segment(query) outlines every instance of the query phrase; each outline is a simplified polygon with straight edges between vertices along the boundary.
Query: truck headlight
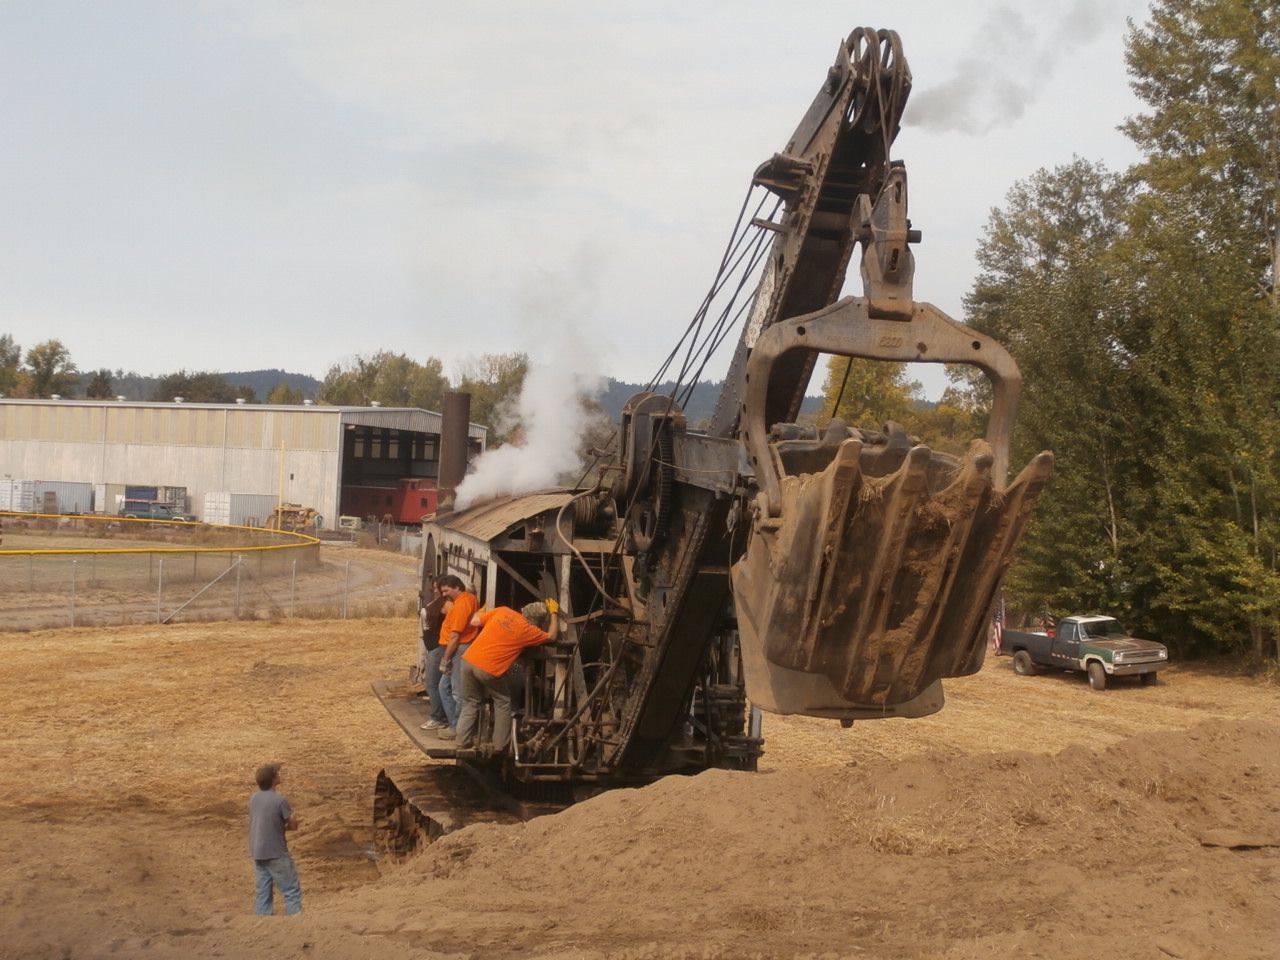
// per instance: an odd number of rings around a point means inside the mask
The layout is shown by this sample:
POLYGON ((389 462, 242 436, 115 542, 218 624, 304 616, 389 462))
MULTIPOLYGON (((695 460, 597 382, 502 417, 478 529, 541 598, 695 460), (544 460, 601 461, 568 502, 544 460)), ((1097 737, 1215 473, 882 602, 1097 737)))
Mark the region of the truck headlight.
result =
POLYGON ((1125 654, 1121 652, 1116 652, 1113 657, 1113 662, 1118 663, 1122 662, 1125 658, 1125 654))
POLYGON ((1158 658, 1162 660, 1167 659, 1168 654, 1166 649, 1161 649, 1158 654, 1158 658))

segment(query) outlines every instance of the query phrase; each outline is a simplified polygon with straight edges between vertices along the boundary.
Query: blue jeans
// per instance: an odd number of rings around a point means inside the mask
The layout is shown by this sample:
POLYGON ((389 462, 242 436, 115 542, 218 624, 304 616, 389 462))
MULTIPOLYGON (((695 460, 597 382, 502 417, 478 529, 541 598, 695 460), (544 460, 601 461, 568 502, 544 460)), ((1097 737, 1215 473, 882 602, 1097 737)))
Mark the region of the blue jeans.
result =
POLYGON ((459 644, 455 649, 449 674, 442 674, 439 687, 449 727, 456 730, 462 703, 462 685, 461 672, 464 653, 469 650, 470 644, 459 644))
POLYGON ((262 860, 254 860, 256 883, 255 912, 259 915, 271 915, 273 911, 273 886, 278 887, 284 903, 286 915, 293 915, 301 912, 301 890, 295 866, 290 855, 285 857, 262 860))
POLYGON ((436 643, 428 653, 426 659, 426 684, 431 703, 430 718, 442 723, 446 721, 448 716, 442 702, 442 694, 441 689, 443 677, 439 670, 439 666, 444 654, 445 648, 436 643))

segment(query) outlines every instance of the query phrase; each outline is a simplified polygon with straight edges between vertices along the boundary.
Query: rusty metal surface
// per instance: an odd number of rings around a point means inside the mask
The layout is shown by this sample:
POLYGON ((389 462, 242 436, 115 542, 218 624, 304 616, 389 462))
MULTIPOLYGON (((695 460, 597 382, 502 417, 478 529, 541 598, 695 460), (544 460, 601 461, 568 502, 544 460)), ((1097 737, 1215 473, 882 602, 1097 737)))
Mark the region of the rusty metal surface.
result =
POLYGON ((994 455, 993 473, 999 486, 1007 473, 1014 417, 1021 388, 1021 376, 1012 358, 998 342, 954 321, 930 304, 916 303, 908 322, 872 318, 867 299, 848 297, 823 310, 777 324, 761 335, 751 356, 742 436, 771 514, 776 516, 779 494, 778 470, 769 451, 766 401, 771 378, 790 353, 817 350, 836 355, 893 361, 967 364, 981 368, 990 378, 995 395, 986 436, 994 455))
POLYGON ((425 765, 389 767, 379 772, 376 780, 373 801, 374 843, 383 858, 391 859, 402 858, 447 834, 478 823, 506 825, 517 823, 524 819, 493 798, 466 770, 455 766, 425 765))
POLYGON ((438 512, 447 512, 453 509, 457 488, 466 475, 468 446, 468 425, 470 412, 470 393, 450 391, 444 394, 442 408, 438 484, 438 512))
POLYGON ((547 491, 514 497, 502 497, 476 504, 466 509, 438 517, 436 523, 452 531, 486 542, 496 538, 523 521, 549 510, 558 510, 574 498, 575 491, 547 491))
POLYGON ((748 693, 754 704, 775 712, 833 716, 902 715, 941 678, 970 674, 979 668, 984 657, 989 609, 1036 497, 1052 473, 1053 454, 1040 454, 1006 490, 995 488, 990 447, 977 440, 943 487, 933 485, 946 468, 926 446, 910 448, 899 467, 888 475, 868 475, 862 467, 870 460, 860 440, 846 440, 825 472, 783 478, 779 518, 759 515, 745 555, 733 571, 748 693))

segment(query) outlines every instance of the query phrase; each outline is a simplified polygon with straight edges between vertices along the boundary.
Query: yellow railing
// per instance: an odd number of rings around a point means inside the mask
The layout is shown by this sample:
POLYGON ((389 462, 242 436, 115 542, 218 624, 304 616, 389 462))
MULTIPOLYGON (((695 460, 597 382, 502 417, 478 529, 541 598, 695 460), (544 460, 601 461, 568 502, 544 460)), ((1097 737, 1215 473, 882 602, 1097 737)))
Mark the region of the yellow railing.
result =
POLYGON ((224 544, 217 546, 166 546, 11 549, 0 548, 0 556, 33 555, 205 553, 225 553, 232 551, 243 553, 298 549, 319 546, 319 538, 298 532, 239 525, 223 525, 90 514, 84 515, 69 515, 0 511, 0 523, 7 517, 29 520, 67 520, 77 522, 112 524, 141 524, 147 527, 164 526, 185 532, 197 533, 207 531, 242 531, 276 537, 287 538, 285 542, 266 544, 224 544))

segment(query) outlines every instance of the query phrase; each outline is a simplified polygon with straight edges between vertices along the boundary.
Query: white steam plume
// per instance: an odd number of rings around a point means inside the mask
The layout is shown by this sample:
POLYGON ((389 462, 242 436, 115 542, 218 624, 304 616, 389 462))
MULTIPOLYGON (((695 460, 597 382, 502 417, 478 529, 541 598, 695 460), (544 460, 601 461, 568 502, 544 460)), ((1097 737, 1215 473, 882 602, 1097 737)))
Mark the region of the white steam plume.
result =
POLYGON ((968 42, 968 49, 975 51, 956 62, 952 76, 939 84, 914 92, 907 104, 907 122, 913 126, 936 131, 956 131, 979 135, 1018 120, 1038 97, 1045 82, 1063 60, 1100 35, 1116 12, 1103 0, 1078 0, 1052 16, 1056 9, 1050 5, 1037 5, 1030 14, 1007 6, 997 7, 968 42))
POLYGON ((529 349, 529 368, 513 410, 505 411, 502 419, 518 427, 514 441, 481 455, 458 488, 455 503, 457 510, 492 497, 528 493, 576 479, 582 468, 578 448, 592 418, 583 401, 598 395, 605 381, 596 368, 599 355, 582 329, 586 290, 580 278, 573 282, 542 276, 537 293, 524 298, 525 329, 537 335, 537 343, 529 349))

